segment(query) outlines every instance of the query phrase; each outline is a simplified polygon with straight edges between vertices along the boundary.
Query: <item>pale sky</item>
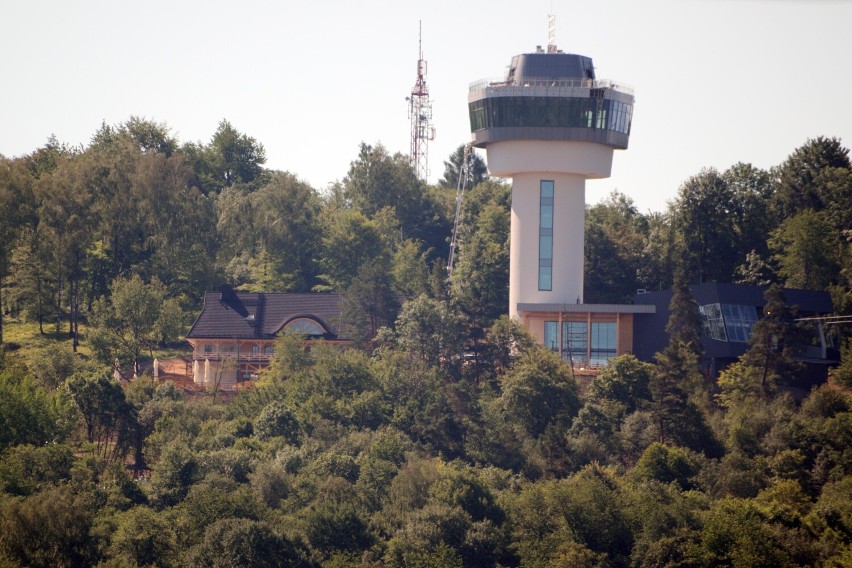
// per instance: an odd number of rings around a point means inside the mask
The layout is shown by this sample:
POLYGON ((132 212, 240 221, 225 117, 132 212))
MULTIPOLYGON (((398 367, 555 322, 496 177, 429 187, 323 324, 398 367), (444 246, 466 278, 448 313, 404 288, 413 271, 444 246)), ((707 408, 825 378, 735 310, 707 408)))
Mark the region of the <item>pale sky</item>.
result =
POLYGON ((292 172, 321 190, 345 176, 361 142, 384 144, 392 153, 409 151, 408 96, 416 78, 419 20, 438 137, 429 147, 431 182, 442 177, 443 162, 457 146, 470 140, 467 106, 468 86, 479 79, 501 77, 513 56, 547 43, 547 13, 556 14, 558 48, 594 58, 597 76, 634 87, 636 99, 629 150, 616 152, 612 178, 587 183, 587 202, 595 203, 616 189, 632 197, 642 212, 663 210, 684 180, 708 166, 723 170, 741 160, 766 169, 783 161, 797 147, 819 135, 839 137, 848 149, 852 142, 852 1, 788 0, 422 0, 300 1, 130 0, 3 0, 0 9, 0 154, 10 157, 29 153, 43 145, 52 133, 69 145, 87 144, 103 120, 114 125, 134 115, 166 123, 181 142, 208 141, 222 118, 265 145, 268 167, 292 172))

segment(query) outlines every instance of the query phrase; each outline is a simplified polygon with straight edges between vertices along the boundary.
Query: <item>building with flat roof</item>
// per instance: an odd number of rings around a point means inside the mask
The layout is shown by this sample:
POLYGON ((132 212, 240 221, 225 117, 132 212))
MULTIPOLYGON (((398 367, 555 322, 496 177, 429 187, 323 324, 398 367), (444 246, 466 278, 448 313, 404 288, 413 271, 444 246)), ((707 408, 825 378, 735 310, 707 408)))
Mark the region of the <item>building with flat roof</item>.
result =
MULTIPOLYGON (((759 286, 710 282, 691 286, 690 292, 698 304, 703 322, 703 330, 701 366, 706 377, 713 378, 748 350, 753 325, 763 316, 765 288, 759 286)), ((795 358, 805 366, 805 376, 802 385, 815 384, 825 380, 828 368, 839 361, 839 354, 827 340, 824 320, 819 317, 833 313, 833 305, 829 292, 797 289, 783 289, 786 302, 794 311, 804 334, 803 343, 795 347, 795 358)), ((655 310, 635 319, 633 351, 640 360, 653 361, 655 354, 665 349, 670 337, 665 329, 669 316, 669 305, 673 296, 673 290, 637 293, 634 298, 635 305, 654 306, 655 310)))

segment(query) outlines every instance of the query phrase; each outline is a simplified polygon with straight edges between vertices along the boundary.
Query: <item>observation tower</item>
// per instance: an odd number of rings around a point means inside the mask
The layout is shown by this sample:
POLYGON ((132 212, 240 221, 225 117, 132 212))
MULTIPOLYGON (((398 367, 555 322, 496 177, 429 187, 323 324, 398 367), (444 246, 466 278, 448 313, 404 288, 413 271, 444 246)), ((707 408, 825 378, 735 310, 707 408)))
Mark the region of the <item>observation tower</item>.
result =
POLYGON ((585 180, 610 177, 614 149, 627 149, 634 102, 632 91, 609 80, 597 79, 591 57, 563 52, 556 47, 551 16, 549 46, 513 57, 504 79, 479 81, 470 86, 469 111, 473 146, 485 149, 490 175, 512 178, 509 315, 525 324, 541 342, 569 358, 592 363, 632 349, 632 317, 629 327, 623 315, 636 313, 634 306, 583 304, 585 180), (599 333, 606 335, 596 358, 592 336, 599 333), (612 324, 604 327, 592 326, 594 322, 612 324), (564 325, 576 320, 578 325, 564 325))

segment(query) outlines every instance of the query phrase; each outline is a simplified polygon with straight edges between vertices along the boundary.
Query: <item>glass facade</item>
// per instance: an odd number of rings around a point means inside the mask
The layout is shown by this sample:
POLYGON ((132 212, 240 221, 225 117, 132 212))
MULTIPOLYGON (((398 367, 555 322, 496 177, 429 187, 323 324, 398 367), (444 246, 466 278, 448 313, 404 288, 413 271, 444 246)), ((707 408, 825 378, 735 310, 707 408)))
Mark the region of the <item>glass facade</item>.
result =
POLYGON ((752 327, 757 320, 756 306, 714 303, 701 306, 699 308, 703 321, 704 335, 715 340, 747 343, 750 339, 752 327))
POLYGON ((722 304, 721 306, 728 338, 729 341, 738 342, 748 342, 751 336, 752 325, 757 321, 756 310, 754 306, 727 304, 722 304))
POLYGON ((593 322, 591 325, 591 339, 590 362, 594 366, 598 366, 606 364, 609 359, 616 356, 616 324, 607 322, 593 322))
POLYGON ((715 340, 723 341, 727 341, 727 335, 725 331, 724 321, 722 315, 720 304, 717 303, 699 306, 699 310, 703 321, 703 331, 705 336, 715 340))
POLYGON ((584 366, 588 364, 594 366, 603 366, 612 358, 617 355, 617 328, 615 322, 602 322, 570 321, 562 322, 560 331, 558 321, 545 321, 544 326, 544 345, 554 351, 561 351, 556 345, 561 345, 562 358, 579 366, 584 366))
POLYGON ((587 349, 589 336, 587 322, 562 322, 562 355, 563 359, 569 360, 576 364, 585 364, 588 359, 587 349))
POLYGON ((546 321, 544 327, 544 347, 553 351, 558 351, 558 322, 554 321, 546 321))
POLYGON ((470 103, 469 108, 471 127, 472 132, 488 128, 501 127, 575 127, 608 130, 629 135, 632 117, 632 105, 615 100, 589 97, 551 97, 509 96, 484 98, 470 103))
POLYGON ((540 211, 539 234, 539 262, 538 289, 547 291, 552 290, 553 232, 554 188, 554 182, 550 180, 541 180, 540 185, 540 211))

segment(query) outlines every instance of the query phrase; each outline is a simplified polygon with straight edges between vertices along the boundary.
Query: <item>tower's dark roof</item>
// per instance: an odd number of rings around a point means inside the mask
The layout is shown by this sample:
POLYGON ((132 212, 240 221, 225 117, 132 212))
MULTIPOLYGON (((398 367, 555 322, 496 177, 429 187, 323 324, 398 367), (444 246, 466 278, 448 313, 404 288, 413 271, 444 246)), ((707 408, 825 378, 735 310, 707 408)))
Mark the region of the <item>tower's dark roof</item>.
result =
POLYGON ((272 339, 290 321, 300 318, 310 318, 321 324, 328 332, 324 337, 328 339, 338 339, 340 319, 340 296, 335 294, 301 293, 257 293, 237 292, 227 286, 218 292, 205 292, 203 310, 188 333, 186 338, 257 339, 272 339))
POLYGON ((595 74, 592 59, 588 57, 575 54, 557 52, 555 53, 530 53, 518 55, 513 58, 507 76, 508 82, 515 84, 523 84, 528 81, 581 80, 595 80, 595 74))

